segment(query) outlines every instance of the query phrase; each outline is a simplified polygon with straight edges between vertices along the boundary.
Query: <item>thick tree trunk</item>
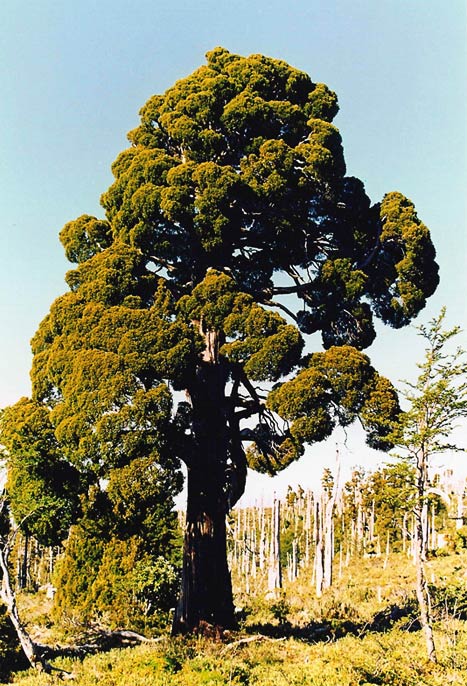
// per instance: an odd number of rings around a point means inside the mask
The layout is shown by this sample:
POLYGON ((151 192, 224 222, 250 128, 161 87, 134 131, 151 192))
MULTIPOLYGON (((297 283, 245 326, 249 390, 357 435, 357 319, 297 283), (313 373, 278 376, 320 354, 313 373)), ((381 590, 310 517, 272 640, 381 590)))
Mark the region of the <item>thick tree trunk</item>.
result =
POLYGON ((188 458, 188 494, 184 544, 181 592, 173 623, 173 634, 203 631, 207 625, 223 628, 233 628, 235 624, 231 580, 227 562, 225 517, 228 511, 244 490, 247 465, 242 472, 241 464, 244 459, 238 437, 233 435, 235 428, 228 399, 225 392, 228 375, 225 368, 218 358, 216 341, 211 331, 207 339, 206 350, 196 378, 188 391, 192 405, 193 419, 194 453, 188 458), (234 497, 230 487, 234 483, 234 497))
POLYGON ((202 631, 204 623, 224 628, 234 628, 234 610, 230 574, 227 563, 225 516, 225 501, 221 485, 210 465, 206 464, 195 470, 188 470, 188 501, 184 545, 181 592, 173 624, 173 634, 202 631))

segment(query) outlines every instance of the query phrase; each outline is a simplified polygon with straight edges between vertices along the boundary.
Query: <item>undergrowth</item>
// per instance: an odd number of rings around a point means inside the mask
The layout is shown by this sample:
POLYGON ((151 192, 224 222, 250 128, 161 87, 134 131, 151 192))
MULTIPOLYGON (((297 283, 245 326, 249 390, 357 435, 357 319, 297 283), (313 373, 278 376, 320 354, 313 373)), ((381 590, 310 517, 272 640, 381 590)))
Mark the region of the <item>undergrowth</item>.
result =
MULTIPOLYGON (((54 665, 74 673, 76 686, 127 686, 130 678, 132 686, 302 686, 367 686, 374 684, 393 686, 465 686, 467 682, 467 556, 463 553, 430 560, 428 567, 435 613, 435 634, 440 664, 434 666, 426 660, 424 641, 418 625, 416 604, 413 591, 414 575, 412 563, 402 555, 395 555, 385 562, 382 558, 359 560, 336 575, 335 585, 318 599, 313 592, 311 580, 305 573, 292 583, 286 583, 282 593, 271 594, 258 582, 255 586, 255 594, 239 592, 236 599, 239 608, 240 632, 226 636, 221 643, 202 638, 164 638, 158 642, 124 650, 114 650, 87 658, 82 661, 70 659, 55 660, 54 665)), ((12 681, 19 686, 51 686, 53 678, 30 672, 16 672, 12 681)), ((28 608, 29 617, 41 621, 41 635, 47 630, 46 614, 33 606, 34 597, 21 598, 22 608, 28 608)), ((48 628, 55 642, 61 628, 54 626, 48 628)))
MULTIPOLYGON (((374 684, 393 686, 465 686, 467 674, 467 632, 464 624, 457 623, 455 645, 442 632, 436 632, 442 661, 435 667, 425 659, 423 640, 419 632, 408 634, 397 627, 384 634, 368 634, 361 638, 350 636, 328 643, 309 644, 293 639, 233 645, 209 642, 205 640, 167 640, 151 647, 141 646, 128 650, 117 650, 87 658, 82 662, 70 660, 57 660, 56 664, 74 673, 76 686, 127 686, 130 678, 132 686, 239 686, 367 686, 374 684)), ((15 678, 14 683, 18 686, 51 686, 51 677, 29 673, 15 678)))

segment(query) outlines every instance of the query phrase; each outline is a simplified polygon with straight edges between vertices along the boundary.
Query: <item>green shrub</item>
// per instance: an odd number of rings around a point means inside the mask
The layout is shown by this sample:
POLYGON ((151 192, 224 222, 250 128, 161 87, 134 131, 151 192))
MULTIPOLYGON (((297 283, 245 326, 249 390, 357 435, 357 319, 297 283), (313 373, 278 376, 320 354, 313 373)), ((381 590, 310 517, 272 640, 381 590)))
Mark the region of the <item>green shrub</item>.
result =
POLYGON ((151 633, 166 626, 169 619, 169 610, 174 606, 179 582, 178 572, 173 564, 161 556, 152 557, 145 550, 144 541, 136 536, 123 540, 113 537, 107 542, 87 536, 85 529, 76 526, 67 544, 64 556, 57 566, 54 579, 57 590, 54 606, 54 616, 58 621, 68 620, 85 624, 98 622, 112 628, 123 627, 151 633))
POLYGON ((465 525, 460 528, 456 530, 456 548, 460 548, 464 549, 467 548, 467 525, 466 527, 465 525))
POLYGON ((271 603, 270 610, 274 618, 279 624, 281 626, 287 624, 287 617, 290 611, 290 605, 288 601, 284 592, 282 591, 278 599, 271 603))
POLYGON ((463 620, 467 620, 467 587, 464 581, 455 581, 441 585, 430 585, 430 594, 434 612, 437 619, 444 620, 450 617, 454 617, 463 620))

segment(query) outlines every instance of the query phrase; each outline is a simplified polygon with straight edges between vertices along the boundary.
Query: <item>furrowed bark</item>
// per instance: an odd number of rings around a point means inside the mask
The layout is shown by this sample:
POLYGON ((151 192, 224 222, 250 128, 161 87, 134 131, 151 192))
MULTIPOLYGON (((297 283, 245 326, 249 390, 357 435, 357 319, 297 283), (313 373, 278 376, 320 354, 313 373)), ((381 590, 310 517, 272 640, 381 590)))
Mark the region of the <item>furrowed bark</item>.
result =
MULTIPOLYGON (((231 406, 226 398, 227 368, 218 355, 219 339, 213 331, 206 334, 206 348, 195 379, 188 390, 192 405, 195 452, 188 467, 188 489, 182 573, 182 588, 173 623, 172 632, 176 634, 202 631, 207 624, 227 630, 235 626, 234 610, 231 580, 227 562, 226 531, 225 521, 227 512, 234 503, 229 488, 229 473, 236 472, 241 461, 232 435, 231 406)), ((244 491, 244 477, 235 480, 235 501, 244 491)))

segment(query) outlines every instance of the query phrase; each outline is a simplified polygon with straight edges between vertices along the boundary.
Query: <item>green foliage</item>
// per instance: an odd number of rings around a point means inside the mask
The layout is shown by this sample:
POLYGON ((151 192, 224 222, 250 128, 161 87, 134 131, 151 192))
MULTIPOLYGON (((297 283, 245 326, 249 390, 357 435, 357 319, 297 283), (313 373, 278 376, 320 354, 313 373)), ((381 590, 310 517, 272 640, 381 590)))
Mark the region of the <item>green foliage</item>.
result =
MULTIPOLYGON (((69 292, 55 300, 33 339, 32 407, 41 408, 45 418, 35 432, 52 445, 46 478, 42 446, 10 451, 10 495, 15 508, 29 517, 34 498, 52 513, 35 530, 45 539, 63 514, 57 530, 60 536, 82 515, 71 491, 81 495, 80 508, 96 510, 91 518, 85 514, 80 530, 102 518, 102 565, 107 549, 111 568, 120 544, 127 563, 115 574, 125 576, 132 560, 149 551, 138 548, 142 526, 152 546, 150 566, 156 563, 170 516, 167 512, 181 486, 180 461, 186 462, 189 475, 211 461, 217 510, 228 510, 243 493, 247 466, 273 474, 303 455, 306 444, 328 438, 335 425, 361 420, 371 446, 388 450, 390 425, 399 411, 396 392, 359 350, 369 346, 375 337, 374 316, 397 328, 413 319, 436 288, 438 278, 433 245, 411 202, 398 193, 387 194, 381 204, 372 205, 360 181, 346 175, 341 136, 331 122, 338 110, 336 94, 285 62, 260 55, 243 57, 219 47, 207 54, 207 63, 143 105, 140 124, 129 136, 131 147, 118 156, 112 167, 114 182, 101 198, 105 219, 84 215, 66 224, 60 235, 67 256, 76 266, 66 276, 69 292), (325 351, 302 359, 303 336, 320 331, 325 351), (146 473, 158 475, 156 492, 142 479, 146 473), (216 433, 217 450, 207 449, 209 429, 216 433), (185 390, 188 403, 173 392, 185 390), (32 465, 41 455, 40 470, 32 465)), ((19 416, 9 413, 1 426, 6 435, 14 435, 19 416)), ((73 598, 79 594, 69 573, 66 584, 73 598)), ((87 546, 82 532, 73 545, 87 546)), ((189 490, 193 499, 206 497, 189 490)))
POLYGON ((67 544, 64 556, 58 563, 54 578, 57 588, 54 604, 54 617, 62 623, 72 620, 81 624, 100 623, 112 628, 125 627, 149 633, 166 627, 169 620, 169 610, 174 606, 180 580, 176 566, 166 558, 145 552, 147 542, 137 536, 121 539, 113 537, 106 541, 99 536, 89 537, 88 532, 74 529, 67 544))
MULTIPOLYGON (((149 683, 158 686, 185 686, 215 683, 224 686, 253 684, 257 686, 284 685, 353 686, 367 684, 382 684, 388 686, 443 686, 448 683, 457 686, 465 684, 467 672, 467 625, 456 610, 456 595, 464 601, 465 591, 459 578, 460 567, 465 567, 466 556, 462 553, 430 562, 437 577, 446 579, 437 588, 435 595, 438 610, 436 629, 440 661, 437 666, 429 665, 424 657, 423 638, 415 623, 416 612, 410 590, 414 576, 414 567, 405 555, 394 555, 385 568, 382 560, 358 559, 345 570, 345 577, 318 602, 310 591, 310 578, 300 579, 288 585, 282 598, 267 600, 254 592, 249 595, 253 614, 249 619, 250 633, 225 636, 223 641, 194 637, 164 638, 155 644, 139 646, 133 649, 117 650, 90 656, 83 660, 70 659, 54 660, 54 664, 73 672, 77 686, 89 686, 96 683, 111 686, 126 686, 130 673, 132 685, 145 686, 149 683), (273 618, 274 607, 279 603, 286 612, 287 622, 278 627, 279 617, 273 618), (281 640, 265 639, 266 622, 273 623, 281 640), (374 589, 379 582, 384 589, 382 602, 378 602, 374 589), (264 617, 262 641, 256 632, 260 616, 264 617), (245 638, 250 640, 241 644, 235 641, 245 638)), ((13 675, 17 686, 41 686, 50 683, 50 677, 30 671, 13 675)))
POLYGON ((388 194, 381 205, 371 208, 360 181, 346 177, 340 134, 330 122, 337 112, 336 94, 283 62, 258 55, 245 58, 219 48, 207 54, 208 63, 161 95, 153 96, 141 110, 141 125, 129 134, 133 147, 121 154, 113 166, 116 181, 101 198, 114 235, 149 256, 158 265, 170 266, 170 278, 180 286, 202 281, 207 266, 230 270, 238 286, 261 301, 271 286, 273 271, 280 268, 287 272, 290 265, 314 272, 308 288, 300 294, 310 307, 309 318, 321 329, 327 345, 345 342, 365 346, 374 338, 370 309, 360 299, 371 299, 374 312, 398 327, 409 320, 436 286, 437 276, 432 245, 425 228, 417 218, 412 204, 399 194, 388 194), (323 237, 332 242, 329 249, 322 249, 323 237))
POLYGON ((338 422, 345 427, 359 415, 367 429, 367 442, 371 445, 383 447, 389 443, 384 439, 391 429, 391 422, 399 410, 397 396, 391 385, 373 369, 367 357, 353 348, 344 346, 331 348, 324 353, 316 353, 310 356, 307 368, 300 372, 293 380, 284 382, 270 393, 268 403, 270 408, 291 422, 290 434, 301 442, 313 442, 328 437, 338 422))
POLYGON ((23 398, 15 405, 4 410, 0 418, 2 441, 8 454, 7 471, 8 477, 6 486, 12 513, 25 532, 34 535, 42 544, 49 545, 59 544, 66 536, 69 526, 80 511, 79 500, 82 484, 79 474, 68 461, 62 458, 51 424, 48 408, 23 398))
POLYGON ((356 499, 360 499, 362 507, 369 511, 374 511, 375 525, 375 535, 380 536, 381 541, 387 540, 388 535, 390 544, 398 548, 402 539, 404 517, 412 513, 416 497, 415 470, 411 464, 405 461, 400 461, 385 465, 373 472, 368 474, 355 470, 352 477, 345 486, 346 515, 350 521, 356 519, 356 499))
POLYGON ((428 326, 418 326, 419 333, 426 341, 424 361, 418 365, 420 373, 415 383, 405 382, 404 396, 410 405, 400 417, 394 429, 393 438, 396 445, 402 449, 409 458, 414 459, 419 466, 423 463, 427 465, 429 460, 434 454, 448 450, 460 450, 449 440, 458 419, 467 416, 467 363, 465 359, 466 352, 458 347, 449 352, 449 341, 461 332, 458 326, 448 330, 443 329, 445 310, 444 307, 439 316, 431 320, 428 326))
POLYGON ((436 585, 432 584, 430 588, 430 595, 432 600, 435 617, 439 621, 446 621, 452 617, 463 620, 467 620, 467 590, 463 581, 456 579, 449 582, 436 585))
MULTIPOLYGON (((83 517, 78 525, 72 528, 64 553, 55 570, 54 580, 57 590, 54 601, 54 615, 62 622, 70 619, 83 623, 100 622, 113 627, 122 626, 132 627, 140 631, 153 631, 165 626, 169 618, 168 611, 174 606, 179 577, 176 567, 179 561, 180 542, 178 537, 176 513, 172 509, 172 502, 169 477, 152 458, 138 458, 123 468, 113 470, 105 491, 96 487, 87 494, 83 517)), ((171 488, 177 488, 175 479, 171 488)))
POLYGON ((380 207, 380 213, 382 220, 382 229, 380 237, 382 255, 375 260, 371 270, 372 284, 371 288, 378 305, 378 313, 384 321, 390 321, 396 326, 401 326, 425 305, 426 293, 432 291, 437 286, 437 275, 431 267, 435 254, 433 247, 428 239, 429 233, 427 227, 419 220, 412 202, 399 193, 389 193, 384 198, 380 207), (392 293, 386 287, 396 276, 398 283, 398 291, 392 293), (406 248, 401 250, 401 240, 406 248))
POLYGON ((457 546, 460 548, 467 548, 467 525, 466 527, 465 525, 460 528, 456 530, 457 546))
POLYGON ((290 611, 290 605, 286 598, 285 593, 281 593, 278 599, 271 604, 270 609, 274 619, 279 623, 279 626, 285 625, 287 622, 287 617, 290 611))
MULTIPOLYGON (((378 684, 384 686, 443 686, 448 683, 457 686, 465 685, 466 667, 465 657, 466 641, 465 632, 461 625, 455 645, 449 645, 449 635, 443 645, 443 664, 434 668, 425 663, 419 634, 396 629, 386 634, 369 634, 361 638, 350 636, 334 641, 311 644, 291 639, 284 641, 259 641, 230 648, 222 644, 215 645, 199 640, 182 644, 173 639, 153 647, 141 646, 131 650, 114 650, 107 654, 91 656, 82 662, 61 661, 65 669, 73 669, 77 686, 91 686, 97 682, 103 686, 126 686, 130 673, 133 686, 145 686, 149 683, 159 686, 241 686, 251 684, 258 686, 366 686, 378 684)), ((16 677, 14 683, 20 686, 46 686, 50 681, 50 677, 30 673, 16 677)))
POLYGON ((232 277, 210 269, 204 280, 194 288, 191 296, 184 296, 179 302, 180 311, 188 321, 193 320, 199 322, 203 331, 217 330, 221 332, 225 341, 220 349, 220 353, 233 364, 242 366, 245 374, 253 381, 275 381, 292 370, 300 361, 303 341, 297 328, 287 324, 281 316, 256 304, 251 296, 239 292, 232 277))
POLYGON ((380 205, 371 206, 360 181, 346 177, 340 134, 330 122, 338 111, 336 95, 287 63, 259 55, 241 57, 219 47, 207 54, 207 63, 163 94, 152 97, 141 110, 141 125, 128 135, 133 146, 119 155, 112 168, 116 180, 102 197, 106 221, 85 214, 64 227, 60 235, 68 257, 79 265, 66 276, 71 292, 56 300, 33 340, 33 392, 35 401, 51 407, 50 421, 63 454, 80 469, 100 477, 138 457, 150 455, 173 470, 176 458, 187 459, 192 451, 189 417, 183 408, 184 423, 175 422, 170 390, 192 386, 207 334, 214 331, 220 342, 219 353, 236 390, 229 402, 240 416, 255 415, 262 406, 251 383, 281 380, 301 364, 302 334, 320 330, 329 356, 316 355, 295 378, 273 393, 267 406, 293 425, 282 434, 262 410, 259 415, 248 457, 250 466, 273 473, 303 454, 303 444, 327 438, 337 421, 347 424, 358 416, 368 431, 369 444, 387 449, 387 422, 397 410, 392 386, 369 368, 369 363, 349 346, 366 347, 374 339, 373 314, 398 327, 414 317, 437 285, 437 269, 429 234, 416 215, 412 204, 398 193, 388 194, 380 205), (345 376, 340 388, 332 380, 336 345, 343 346, 339 373, 345 376), (282 307, 298 326, 289 324, 270 307, 282 307), (291 277, 291 286, 277 285, 276 273, 291 277), (292 295, 295 304, 284 306, 274 297, 292 295), (249 406, 239 392, 242 384, 253 399, 249 406), (280 400, 281 394, 295 398, 296 405, 280 400))
POLYGON ((60 233, 60 239, 65 249, 66 256, 69 261, 78 263, 86 261, 96 254, 109 246, 111 242, 110 235, 110 226, 108 222, 95 219, 89 215, 83 215, 74 221, 67 223, 60 233))
POLYGON ((54 611, 55 617, 65 616, 70 614, 72 619, 78 619, 89 620, 89 612, 86 601, 89 596, 91 587, 102 560, 104 545, 104 541, 99 537, 91 536, 80 528, 74 527, 71 531, 67 544, 65 556, 58 562, 55 570, 54 579, 57 588, 57 592, 54 599, 55 605, 54 611))

